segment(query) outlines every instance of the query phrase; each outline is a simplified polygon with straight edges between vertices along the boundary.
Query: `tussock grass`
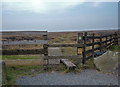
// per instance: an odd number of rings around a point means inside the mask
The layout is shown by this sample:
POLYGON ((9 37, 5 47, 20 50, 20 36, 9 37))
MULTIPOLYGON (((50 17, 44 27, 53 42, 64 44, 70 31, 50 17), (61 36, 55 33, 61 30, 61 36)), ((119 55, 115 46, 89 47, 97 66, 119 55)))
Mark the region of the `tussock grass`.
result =
POLYGON ((116 51, 116 52, 120 51, 120 46, 116 45, 113 46, 109 49, 112 51, 116 51))

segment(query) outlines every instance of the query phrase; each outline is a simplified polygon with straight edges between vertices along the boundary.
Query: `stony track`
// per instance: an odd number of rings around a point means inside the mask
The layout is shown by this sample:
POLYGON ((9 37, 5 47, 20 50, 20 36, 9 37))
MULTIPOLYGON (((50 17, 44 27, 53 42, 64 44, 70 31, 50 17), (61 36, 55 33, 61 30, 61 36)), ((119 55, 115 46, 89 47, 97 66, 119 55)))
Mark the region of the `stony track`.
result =
POLYGON ((16 80, 17 84, 20 85, 118 85, 118 77, 116 75, 110 74, 105 74, 101 73, 96 70, 92 70, 89 69, 85 70, 81 71, 83 72, 77 73, 76 74, 72 72, 64 74, 59 72, 60 73, 52 71, 51 73, 42 73, 37 75, 33 77, 34 76, 23 76, 16 80))

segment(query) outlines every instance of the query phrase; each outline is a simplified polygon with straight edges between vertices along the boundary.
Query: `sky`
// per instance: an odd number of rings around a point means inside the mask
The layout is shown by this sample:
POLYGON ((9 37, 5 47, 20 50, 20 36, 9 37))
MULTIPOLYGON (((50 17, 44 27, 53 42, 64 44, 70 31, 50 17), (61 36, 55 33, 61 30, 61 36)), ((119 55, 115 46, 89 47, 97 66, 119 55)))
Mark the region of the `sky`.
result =
POLYGON ((56 1, 38 0, 30 0, 25 2, 25 0, 19 1, 7 1, 7 0, 4 2, 2 2, 2 31, 46 31, 46 30, 50 32, 63 31, 82 31, 86 30, 111 29, 118 29, 118 4, 117 0, 113 2, 105 2, 102 0, 104 2, 88 2, 84 0, 78 1, 80 0, 71 0, 71 2, 69 1, 61 1, 59 0, 55 2, 56 1))

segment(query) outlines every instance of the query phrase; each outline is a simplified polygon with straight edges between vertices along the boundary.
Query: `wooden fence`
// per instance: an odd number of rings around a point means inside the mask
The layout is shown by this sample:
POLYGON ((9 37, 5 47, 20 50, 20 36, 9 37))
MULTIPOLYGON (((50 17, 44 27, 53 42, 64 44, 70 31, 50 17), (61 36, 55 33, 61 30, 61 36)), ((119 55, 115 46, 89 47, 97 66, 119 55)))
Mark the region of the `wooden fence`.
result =
MULTIPOLYGON (((43 44, 43 49, 39 49, 27 50, 28 49, 24 50, 19 50, 21 49, 15 50, 4 50, 3 48, 2 53, 2 55, 19 55, 23 54, 21 55, 26 54, 44 54, 44 60, 47 60, 48 62, 48 59, 70 59, 81 58, 82 60, 83 65, 85 62, 86 61, 91 58, 94 57, 94 53, 97 51, 103 52, 101 51, 105 50, 103 48, 109 49, 112 45, 118 45, 118 33, 115 32, 114 34, 104 35, 100 34, 102 35, 96 35, 94 34, 90 35, 86 33, 88 32, 83 32, 85 33, 78 33, 78 38, 80 34, 81 35, 80 38, 82 40, 78 40, 77 44, 46 44, 48 43, 43 44), (82 50, 82 53, 81 54, 77 53, 77 55, 69 56, 49 56, 48 53, 48 48, 51 47, 76 47, 82 50), (90 49, 87 49, 88 48, 90 49)), ((41 33, 43 36, 43 40, 47 40, 47 31, 41 33)), ((26 33, 27 35, 32 34, 33 34, 31 31, 30 33, 26 33)), ((22 34, 22 32, 19 33, 22 34)), ((14 33, 13 34, 14 36, 14 33)), ((78 52, 78 49, 77 50, 78 52)))
POLYGON ((85 61, 86 61, 91 58, 95 56, 95 52, 101 52, 105 50, 105 49, 109 49, 112 45, 118 45, 118 34, 115 32, 114 34, 102 35, 103 34, 99 35, 95 35, 94 33, 91 35, 87 35, 87 32, 85 32, 83 38, 83 42, 84 46, 83 47, 83 61, 82 62, 84 65, 85 61), (89 48, 87 51, 87 47, 89 47, 89 48), (92 42, 87 41, 89 40, 92 42), (96 41, 97 40, 99 41, 96 41), (88 55, 90 56, 87 56, 88 55))
MULTIPOLYGON (((118 35, 117 33, 106 35, 101 35, 103 34, 99 35, 95 35, 93 32, 93 35, 88 35, 86 31, 85 33, 82 33, 80 34, 82 39, 79 41, 79 39, 77 44, 44 44, 44 60, 48 60, 47 61, 50 59, 70 59, 74 58, 72 59, 78 58, 82 58, 82 62, 84 65, 85 61, 86 61, 91 58, 94 57, 96 51, 98 52, 100 51, 101 52, 105 50, 103 48, 109 49, 112 45, 118 45, 118 35), (74 56, 48 56, 48 48, 51 47, 76 47, 80 49, 82 49, 82 53, 80 54, 76 53, 78 54, 74 56), (87 50, 87 47, 92 47, 88 49, 90 50, 87 50), (89 55, 89 56, 86 55, 90 54, 89 55), (98 40, 100 41, 95 41, 98 40), (89 42, 90 41, 92 42, 89 42)), ((78 49, 77 50, 78 52, 78 49)))
MULTIPOLYGON (((43 37, 41 39, 43 40, 36 41, 30 40, 26 40, 22 39, 24 40, 14 41, 9 41, 5 42, 7 41, 4 42, 3 40, 2 45, 21 45, 25 44, 23 45, 37 44, 47 44, 47 31, 42 31, 38 32, 30 31, 29 32, 27 31, 21 32, 23 31, 19 32, 15 31, 17 32, 5 32, 1 34, 6 35, 40 35, 43 37), (45 43, 40 43, 40 41, 43 41, 45 43), (16 42, 18 43, 15 43, 16 42)), ((1 52, 2 50, 2 55, 19 55, 34 54, 44 54, 44 49, 42 48, 40 49, 20 49, 6 50, 2 49, 1 52)))

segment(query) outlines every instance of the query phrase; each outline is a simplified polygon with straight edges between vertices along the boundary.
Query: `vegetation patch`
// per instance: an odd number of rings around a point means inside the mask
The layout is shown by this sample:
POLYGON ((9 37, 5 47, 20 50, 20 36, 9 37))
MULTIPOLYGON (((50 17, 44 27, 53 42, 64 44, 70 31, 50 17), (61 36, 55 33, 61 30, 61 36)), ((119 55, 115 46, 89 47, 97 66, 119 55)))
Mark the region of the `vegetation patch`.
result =
POLYGON ((120 46, 116 45, 112 46, 111 46, 110 50, 113 51, 118 51, 116 52, 120 51, 120 46))
POLYGON ((7 84, 5 85, 18 85, 16 83, 16 79, 20 77, 21 76, 30 76, 28 75, 34 76, 41 73, 49 73, 53 71, 62 72, 66 70, 66 67, 62 64, 58 65, 55 67, 56 66, 51 67, 53 66, 49 67, 37 66, 8 66, 6 67, 7 77, 7 84))
POLYGON ((35 75, 37 73, 42 73, 47 71, 44 71, 42 66, 8 66, 7 68, 6 66, 7 78, 7 85, 16 85, 16 84, 15 80, 21 76, 28 75, 35 75))
POLYGON ((19 59, 39 59, 43 56, 39 55, 3 55, 2 58, 3 60, 8 59, 8 60, 19 59))

